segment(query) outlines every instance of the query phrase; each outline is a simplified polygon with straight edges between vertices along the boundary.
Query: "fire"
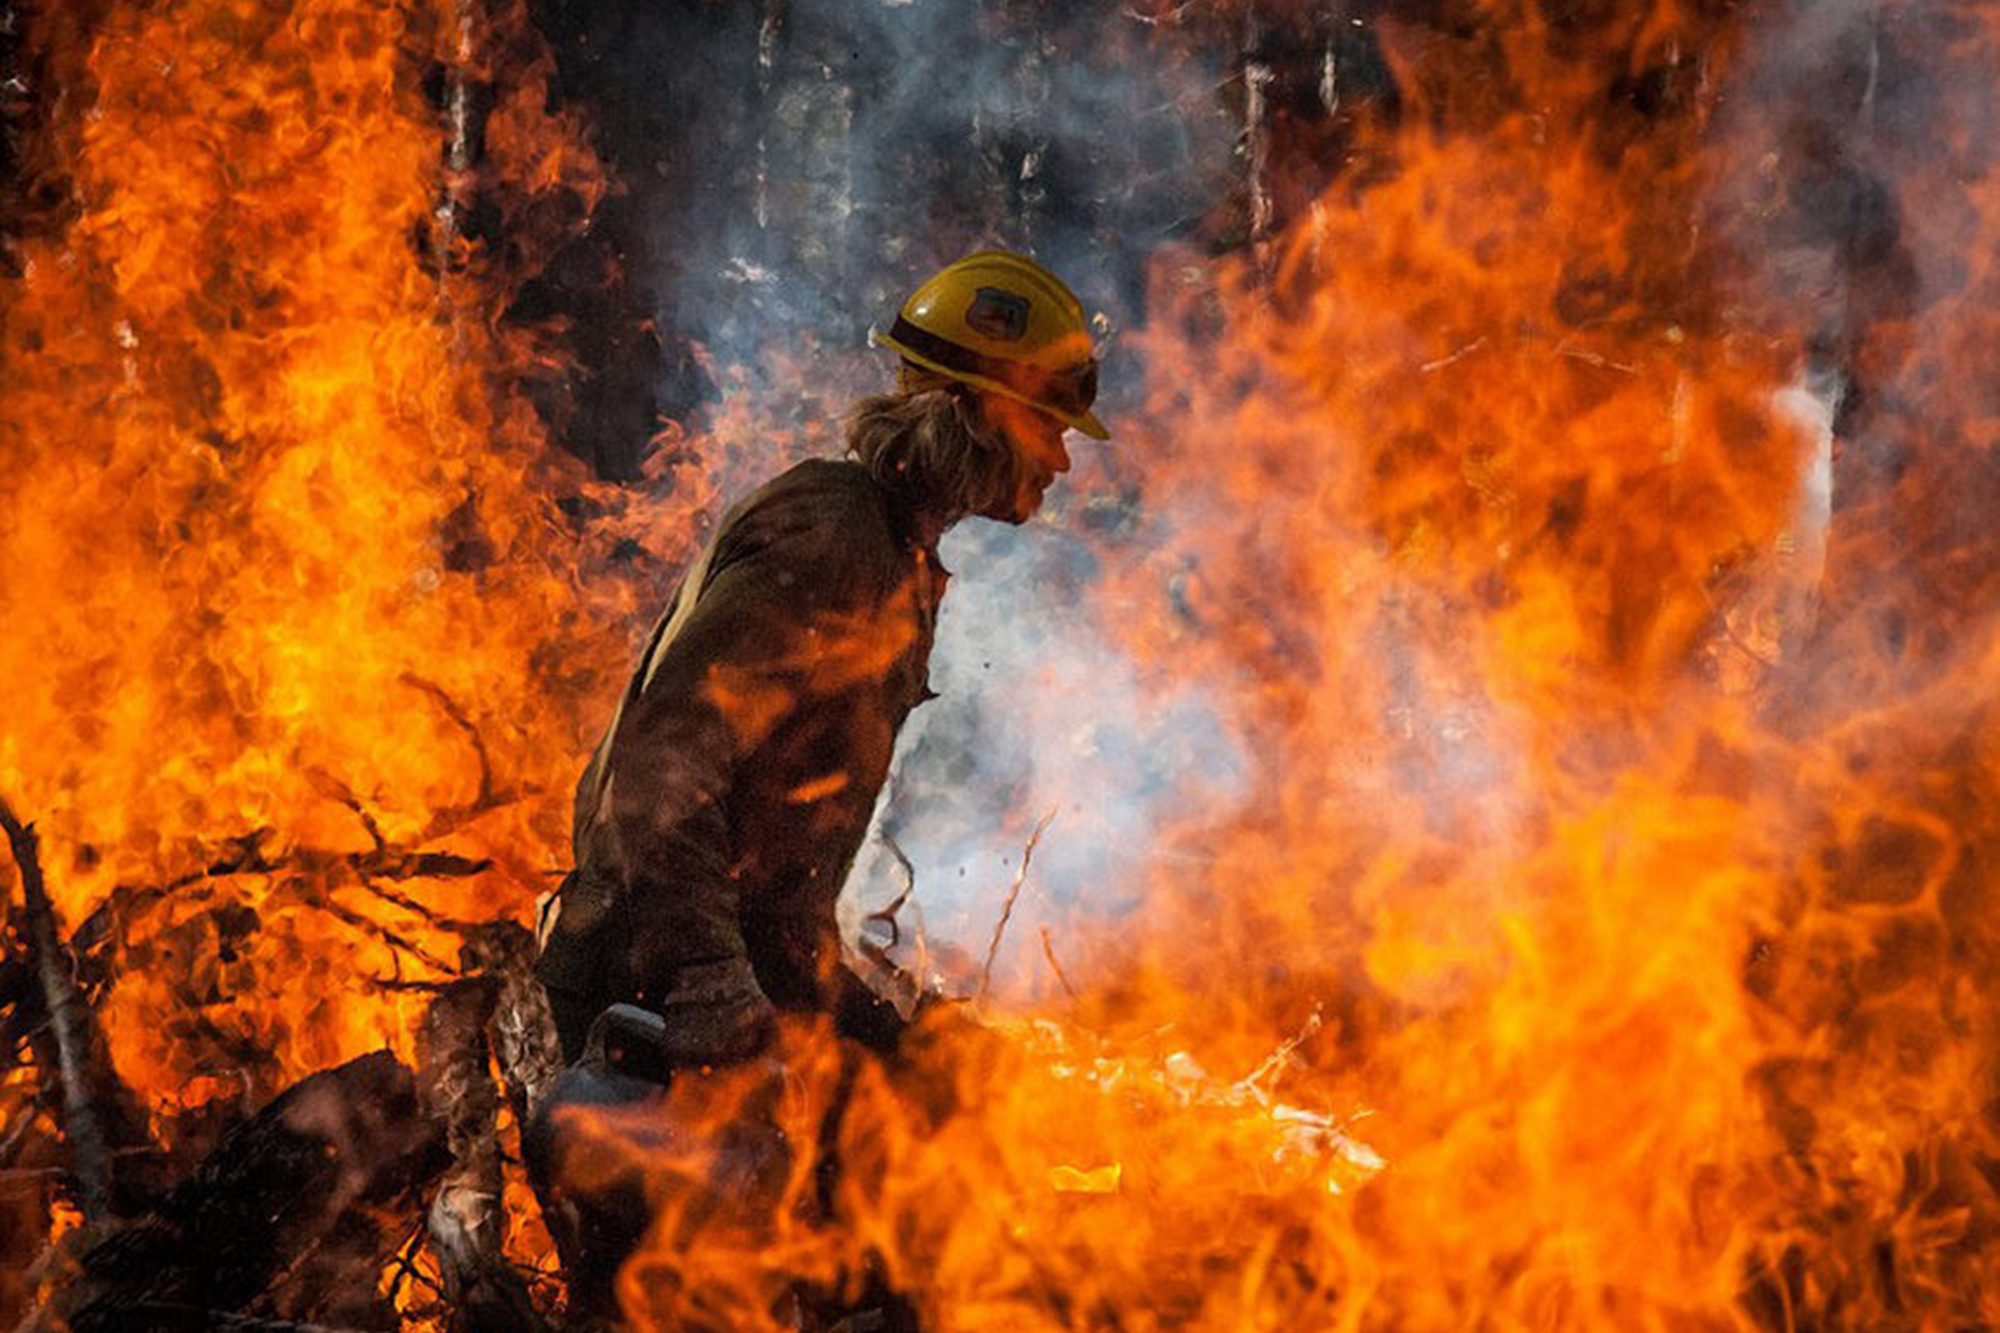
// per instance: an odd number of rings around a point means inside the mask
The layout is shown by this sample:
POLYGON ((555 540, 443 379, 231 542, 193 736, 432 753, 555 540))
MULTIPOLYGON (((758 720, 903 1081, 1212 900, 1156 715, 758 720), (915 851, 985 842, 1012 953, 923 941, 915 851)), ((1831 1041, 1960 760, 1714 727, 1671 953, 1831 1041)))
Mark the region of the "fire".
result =
MULTIPOLYGON (((797 1020, 769 1065, 684 1080, 672 1094, 715 1135, 671 1142, 645 1116, 592 1119, 592 1163, 640 1182, 658 1219, 619 1287, 636 1326, 794 1327, 800 1301, 894 1289, 932 1330, 1988 1327, 2000 1314, 2000 935, 1992 885, 1996 810, 1994 448, 2000 441, 2000 157, 1957 82, 1995 67, 2000 25, 1974 6, 1883 6, 1860 57, 1851 145, 1782 54, 1787 37, 1847 53, 1810 18, 1661 3, 1597 15, 1483 0, 1454 28, 1382 25, 1404 109, 1364 130, 1346 169, 1280 184, 1303 205, 1232 259, 1162 250, 1136 355, 1145 401, 1086 487, 1138 497, 1086 605, 1149 679, 1211 691, 1249 767, 1237 797, 1193 789, 1145 883, 1104 886, 1140 909, 1043 936, 1047 976, 1008 988, 947 956, 907 959, 958 991, 886 1062, 797 1020), (786 1145, 748 1179, 731 1153, 762 1132, 786 1145)), ((560 362, 560 334, 503 321, 517 287, 612 189, 575 118, 546 110, 547 67, 518 16, 426 0, 175 0, 107 8, 50 61, 70 85, 47 143, 65 203, 27 235, 0 310, 0 609, 0 793, 39 823, 58 912, 82 942, 115 1061, 172 1147, 308 1074, 385 1045, 409 1060, 428 997, 475 923, 523 919, 566 860, 568 793, 646 625, 717 501, 830 433, 732 388, 708 435, 672 429, 649 487, 615 493, 554 454, 520 386, 560 362), (451 165, 453 80, 498 87, 478 171, 451 165), (467 230, 474 190, 508 217, 510 249, 467 230), (619 539, 645 548, 637 578, 612 572, 619 539)), ((551 1262, 520 1179, 508 1179, 512 1256, 551 1262)), ((438 1312, 393 1270, 382 1288, 413 1328, 438 1312)), ((1090 837, 1092 812, 1064 809, 1059 836, 1090 837)), ((74 1227, 67 1203, 39 1200, 45 1230, 74 1227)))
MULTIPOLYGON (((602 670, 601 615, 572 594, 573 545, 547 500, 560 479, 523 404, 494 387, 504 352, 493 300, 457 271, 427 272, 410 245, 437 201, 439 117, 419 85, 448 15, 401 6, 186 4, 109 10, 90 54, 91 117, 79 127, 70 168, 77 221, 31 248, 9 307, 7 613, 7 719, 0 783, 47 831, 59 909, 78 922, 109 895, 141 910, 120 923, 127 960, 107 1011, 121 1069, 165 1095, 243 1064, 232 1043, 271 1059, 247 1093, 401 1038, 414 1010, 365 983, 421 964, 388 944, 353 858, 380 843, 493 861, 492 873, 425 887, 425 905, 447 918, 510 912, 541 887, 562 843, 562 792, 583 725, 571 695, 538 683, 602 670), (204 1037, 188 1002, 222 1005, 204 1037)), ((453 947, 406 913, 395 925, 434 952, 453 947)))
MULTIPOLYGON (((1670 118, 1647 140, 1601 114, 1603 88, 1535 16, 1499 7, 1492 29, 1520 98, 1418 106, 1383 178, 1327 201, 1283 239, 1269 280, 1249 272, 1185 296, 1185 327, 1226 329, 1211 343, 1156 332, 1152 356, 1210 371, 1174 385, 1142 469, 1155 511, 1196 518, 1162 534, 1160 566, 1194 567, 1199 599, 1144 632, 1183 672, 1256 683, 1246 703, 1266 781, 1239 817, 1190 829, 1215 873, 1162 889, 1138 923, 1168 995, 1199 987, 1224 1033, 1255 1032, 1314 989, 1337 998, 1346 1030, 1323 1056, 1381 1110, 1368 1135, 1389 1162, 1353 1223, 1322 1237, 1346 1317, 1427 1327, 1802 1324, 1836 1307, 1866 1326, 1977 1324, 1993 1317, 1992 1150, 1991 896, 1978 871, 1991 661, 1981 612, 1995 563, 1945 479, 1991 474, 1975 443, 1991 394, 1943 374, 1916 389, 1900 323, 1869 330, 1855 370, 1873 393, 1912 393, 1889 422, 1910 465, 1895 501, 1842 508, 1834 522, 1819 624, 1810 605, 1821 573, 1798 560, 1816 441, 1793 396, 1821 310, 1744 278, 1757 257, 1731 248, 1782 229, 1769 198, 1743 198, 1731 154, 1771 126, 1670 118), (1899 562, 1871 521, 1885 509, 1946 540, 1899 562), (1882 599, 1856 624, 1851 579, 1882 599), (1907 649, 1879 629, 1920 613, 1907 649), (1764 652, 1737 631, 1762 609, 1764 652)), ((1990 276, 1925 312, 1938 368, 1995 320, 1990 276)), ((1665 15, 1630 47, 1636 63, 1680 42, 1730 79, 1735 42, 1665 15)), ((1994 40, 1965 30, 1937 57, 1940 80, 1994 40)), ((1408 88, 1447 78, 1450 55, 1405 67, 1408 88)), ((1912 247, 1966 243, 1907 218, 1912 247)), ((1238 1323, 1298 1321, 1294 1306, 1240 1311, 1238 1323)))
MULTIPOLYGON (((424 93, 426 75, 480 78, 497 62, 514 82, 489 119, 488 159, 502 208, 527 223, 605 188, 563 126, 536 125, 540 69, 460 41, 451 6, 185 2, 80 15, 89 47, 49 52, 66 118, 49 125, 72 215, 30 231, 5 297, 0 564, 5 566, 0 794, 40 825, 51 893, 81 945, 114 1062, 170 1150, 192 1162, 218 1127, 304 1076, 387 1044, 408 1057, 430 984, 457 971, 461 923, 523 917, 562 862, 572 768, 612 689, 632 590, 610 578, 579 598, 575 585, 622 521, 611 505, 604 535, 581 536, 552 503, 587 484, 547 450, 515 368, 552 346, 542 334, 497 323, 517 277, 449 230, 440 168, 446 118, 424 93)), ((645 538, 671 558, 685 524, 645 538)), ((562 239, 517 232, 530 258, 562 239)))

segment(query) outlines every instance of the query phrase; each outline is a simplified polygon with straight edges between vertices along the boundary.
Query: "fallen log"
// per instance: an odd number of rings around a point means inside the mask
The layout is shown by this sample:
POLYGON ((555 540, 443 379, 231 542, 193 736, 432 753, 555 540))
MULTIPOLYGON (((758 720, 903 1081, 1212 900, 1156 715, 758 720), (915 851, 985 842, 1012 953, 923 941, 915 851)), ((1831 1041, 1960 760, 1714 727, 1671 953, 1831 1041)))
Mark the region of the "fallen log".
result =
POLYGON ((227 1135, 190 1177, 168 1193, 149 1217, 94 1244, 82 1257, 77 1277, 54 1305, 55 1325, 79 1333, 185 1333, 217 1327, 220 1316, 249 1316, 234 1327, 306 1321, 380 1328, 385 1322, 376 1280, 394 1246, 395 1220, 413 1212, 421 1195, 449 1164, 443 1127, 425 1112, 411 1071, 384 1050, 304 1079, 227 1135))

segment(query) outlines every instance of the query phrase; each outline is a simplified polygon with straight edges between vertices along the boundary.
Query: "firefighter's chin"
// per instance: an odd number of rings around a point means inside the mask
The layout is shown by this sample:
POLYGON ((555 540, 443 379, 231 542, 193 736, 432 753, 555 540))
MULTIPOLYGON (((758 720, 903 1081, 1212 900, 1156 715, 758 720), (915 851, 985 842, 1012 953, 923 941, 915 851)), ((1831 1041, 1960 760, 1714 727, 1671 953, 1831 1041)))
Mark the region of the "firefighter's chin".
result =
POLYGON ((1017 526, 1025 524, 1033 518, 1042 506, 1046 491, 1054 479, 1052 475, 1033 473, 1021 478, 1012 496, 995 503, 980 511, 980 516, 1017 526))

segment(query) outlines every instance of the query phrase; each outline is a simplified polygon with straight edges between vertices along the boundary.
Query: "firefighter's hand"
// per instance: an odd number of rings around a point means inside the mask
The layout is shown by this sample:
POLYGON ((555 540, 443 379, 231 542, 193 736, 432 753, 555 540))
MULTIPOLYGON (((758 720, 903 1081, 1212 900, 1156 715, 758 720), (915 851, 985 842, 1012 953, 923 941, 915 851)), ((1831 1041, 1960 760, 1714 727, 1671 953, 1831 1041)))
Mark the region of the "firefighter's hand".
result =
POLYGON ((672 989, 658 1007, 665 1026, 661 1038, 662 1053, 671 1066, 682 1068, 736 1063, 760 1052, 769 1042, 775 1029, 775 1010, 759 985, 747 959, 728 959, 678 969, 672 989))

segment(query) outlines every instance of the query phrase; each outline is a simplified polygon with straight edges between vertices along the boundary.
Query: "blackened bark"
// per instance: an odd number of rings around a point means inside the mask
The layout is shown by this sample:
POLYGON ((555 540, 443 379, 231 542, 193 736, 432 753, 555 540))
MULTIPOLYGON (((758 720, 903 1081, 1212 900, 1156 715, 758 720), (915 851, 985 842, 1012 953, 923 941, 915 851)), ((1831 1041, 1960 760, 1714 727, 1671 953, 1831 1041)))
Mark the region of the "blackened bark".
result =
POLYGON ((177 1333, 213 1327, 206 1311, 379 1325, 374 1281, 393 1246, 382 1221, 412 1208, 418 1195, 448 1165, 443 1127, 424 1113, 412 1073, 384 1050, 308 1077, 229 1134, 189 1178, 166 1195, 152 1215, 92 1246, 55 1312, 74 1333, 177 1333))

